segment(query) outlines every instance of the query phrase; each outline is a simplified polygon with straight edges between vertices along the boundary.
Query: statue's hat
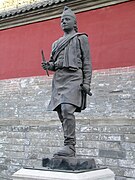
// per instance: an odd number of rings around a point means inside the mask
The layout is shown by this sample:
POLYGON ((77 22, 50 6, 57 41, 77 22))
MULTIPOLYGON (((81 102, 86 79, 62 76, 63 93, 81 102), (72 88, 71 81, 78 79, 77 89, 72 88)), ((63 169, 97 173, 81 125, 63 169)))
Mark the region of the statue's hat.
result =
POLYGON ((76 17, 74 13, 69 7, 65 6, 62 14, 61 17, 64 16, 70 16, 74 18, 75 20, 76 18, 76 17))

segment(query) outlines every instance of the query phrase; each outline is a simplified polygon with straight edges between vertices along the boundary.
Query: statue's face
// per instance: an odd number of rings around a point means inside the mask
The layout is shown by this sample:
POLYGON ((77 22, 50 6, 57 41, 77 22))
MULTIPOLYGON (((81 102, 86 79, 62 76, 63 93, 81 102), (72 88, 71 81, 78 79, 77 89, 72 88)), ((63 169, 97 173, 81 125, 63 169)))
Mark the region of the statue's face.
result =
POLYGON ((61 22, 61 26, 64 32, 65 31, 70 31, 74 29, 75 21, 76 20, 72 17, 67 15, 63 16, 62 15, 61 22))

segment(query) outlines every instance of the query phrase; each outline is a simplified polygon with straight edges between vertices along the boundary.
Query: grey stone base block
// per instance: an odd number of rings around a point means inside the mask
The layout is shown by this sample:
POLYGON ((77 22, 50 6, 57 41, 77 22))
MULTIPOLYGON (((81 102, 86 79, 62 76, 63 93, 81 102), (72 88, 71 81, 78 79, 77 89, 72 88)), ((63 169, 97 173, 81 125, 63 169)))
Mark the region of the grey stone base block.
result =
POLYGON ((25 169, 20 169, 20 170, 13 174, 12 176, 13 180, 114 180, 115 175, 114 174, 110 169, 103 169, 90 171, 74 173, 76 172, 72 171, 74 172, 58 171, 43 170, 25 169))

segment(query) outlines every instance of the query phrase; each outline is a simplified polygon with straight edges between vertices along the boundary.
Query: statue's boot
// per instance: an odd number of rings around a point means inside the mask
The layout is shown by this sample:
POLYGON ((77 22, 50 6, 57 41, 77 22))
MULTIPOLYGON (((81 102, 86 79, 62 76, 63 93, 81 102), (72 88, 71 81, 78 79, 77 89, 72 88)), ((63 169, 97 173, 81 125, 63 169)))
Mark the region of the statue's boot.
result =
POLYGON ((56 153, 55 152, 54 157, 60 156, 69 157, 74 157, 75 155, 75 147, 72 145, 67 145, 65 146, 56 153))

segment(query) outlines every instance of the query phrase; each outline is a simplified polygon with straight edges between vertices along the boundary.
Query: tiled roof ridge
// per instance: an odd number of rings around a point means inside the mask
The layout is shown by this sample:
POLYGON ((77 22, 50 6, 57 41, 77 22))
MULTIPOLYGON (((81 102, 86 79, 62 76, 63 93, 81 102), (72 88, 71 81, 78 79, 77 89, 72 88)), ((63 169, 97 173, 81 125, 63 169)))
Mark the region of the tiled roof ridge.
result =
POLYGON ((0 12, 0 19, 3 19, 7 17, 16 15, 22 13, 30 11, 37 9, 43 8, 45 7, 54 5, 60 3, 68 1, 73 1, 71 0, 50 0, 44 1, 46 0, 42 0, 36 3, 31 4, 22 6, 23 7, 16 8, 9 10, 0 12))

